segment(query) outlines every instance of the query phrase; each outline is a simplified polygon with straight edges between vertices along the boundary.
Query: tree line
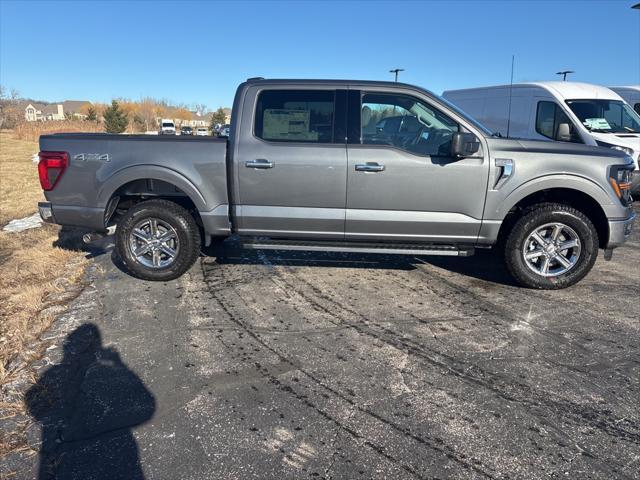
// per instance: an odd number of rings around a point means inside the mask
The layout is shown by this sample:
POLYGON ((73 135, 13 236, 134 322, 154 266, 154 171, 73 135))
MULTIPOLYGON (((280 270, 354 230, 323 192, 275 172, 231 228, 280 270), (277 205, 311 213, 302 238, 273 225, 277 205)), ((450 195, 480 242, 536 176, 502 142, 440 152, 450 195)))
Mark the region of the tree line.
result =
MULTIPOLYGON (((79 113, 84 116, 84 120, 90 122, 103 123, 106 133, 138 132, 150 131, 158 129, 158 118, 168 118, 187 121, 208 115, 207 105, 201 104, 194 104, 189 107, 184 104, 170 105, 168 101, 145 97, 138 101, 123 99, 112 100, 111 104, 89 103, 82 106, 79 113)), ((20 110, 20 105, 27 100, 19 98, 18 92, 14 90, 8 91, 0 85, 0 128, 12 128, 17 124, 25 121, 24 112, 20 110)), ((221 107, 211 114, 211 128, 217 124, 225 124, 225 110, 221 107)))

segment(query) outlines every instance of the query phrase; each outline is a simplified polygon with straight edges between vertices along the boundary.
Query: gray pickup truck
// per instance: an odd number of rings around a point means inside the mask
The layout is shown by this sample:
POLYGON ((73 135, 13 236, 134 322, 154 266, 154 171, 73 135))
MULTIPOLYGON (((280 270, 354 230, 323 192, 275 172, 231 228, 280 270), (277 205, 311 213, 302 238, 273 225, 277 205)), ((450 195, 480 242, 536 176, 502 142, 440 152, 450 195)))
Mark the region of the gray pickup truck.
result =
POLYGON ((152 137, 139 135, 61 134, 41 136, 39 174, 47 201, 39 204, 40 215, 46 222, 86 227, 99 233, 116 224, 116 250, 132 274, 147 280, 170 280, 188 271, 200 254, 201 246, 236 234, 246 248, 422 255, 470 255, 478 248, 498 247, 513 278, 526 287, 554 289, 570 286, 584 277, 592 267, 601 247, 607 256, 629 236, 634 219, 629 179, 635 164, 624 152, 576 144, 499 138, 447 101, 423 89, 408 84, 365 81, 274 80, 250 79, 238 87, 233 107, 234 118, 228 140, 206 137, 152 137))

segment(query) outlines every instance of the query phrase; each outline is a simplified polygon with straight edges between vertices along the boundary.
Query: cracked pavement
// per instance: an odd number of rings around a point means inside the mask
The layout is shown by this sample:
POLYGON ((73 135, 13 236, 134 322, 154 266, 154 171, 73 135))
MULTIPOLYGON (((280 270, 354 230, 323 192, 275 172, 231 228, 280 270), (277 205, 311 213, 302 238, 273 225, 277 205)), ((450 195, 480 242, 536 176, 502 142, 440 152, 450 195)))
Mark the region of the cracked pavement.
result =
MULTIPOLYGON (((96 258, 92 281, 67 314, 70 331, 83 323, 94 323, 102 336, 100 350, 80 350, 90 357, 75 388, 73 405, 56 413, 59 442, 47 449, 48 473, 69 478, 89 478, 76 463, 82 458, 109 459, 105 478, 133 478, 137 463, 146 479, 327 478, 640 478, 640 327, 639 292, 640 238, 637 229, 627 246, 616 251, 610 263, 600 257, 592 273, 576 287, 560 291, 532 291, 513 286, 496 257, 483 252, 471 259, 240 251, 232 244, 201 259, 187 275, 170 283, 149 283, 129 277, 113 264, 109 250, 96 258), (120 376, 113 374, 113 364, 122 364, 120 376), (92 401, 85 415, 77 409, 92 401), (100 424, 117 422, 115 431, 100 424), (69 441, 66 431, 80 432, 69 441)), ((39 459, 33 456, 33 469, 21 474, 32 479, 39 459)))

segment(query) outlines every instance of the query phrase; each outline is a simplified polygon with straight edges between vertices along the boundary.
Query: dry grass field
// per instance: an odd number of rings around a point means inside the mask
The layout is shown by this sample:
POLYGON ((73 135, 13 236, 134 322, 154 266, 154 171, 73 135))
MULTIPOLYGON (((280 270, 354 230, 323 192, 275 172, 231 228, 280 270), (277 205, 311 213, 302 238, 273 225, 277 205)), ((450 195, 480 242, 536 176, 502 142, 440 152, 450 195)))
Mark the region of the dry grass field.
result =
POLYGON ((104 125, 92 122, 76 120, 66 120, 62 121, 32 122, 25 122, 17 126, 13 133, 13 137, 19 140, 24 140, 32 142, 37 142, 39 136, 43 134, 49 134, 67 132, 104 132, 104 125))
POLYGON ((21 218, 37 212, 37 202, 43 198, 42 191, 38 180, 37 165, 33 163, 31 157, 38 152, 38 142, 19 140, 15 139, 9 131, 1 131, 0 139, 0 225, 4 225, 12 219, 21 218))
MULTIPOLYGON (((80 280, 84 264, 83 254, 73 248, 80 243, 74 238, 65 238, 65 248, 54 247, 54 242, 60 242, 60 228, 52 225, 46 225, 40 228, 32 229, 17 233, 11 233, 0 230, 0 388, 19 372, 7 367, 19 356, 25 357, 27 349, 30 356, 38 353, 32 344, 47 328, 53 319, 53 314, 44 313, 64 287, 80 280)), ((38 151, 38 144, 34 142, 15 139, 12 132, 2 131, 0 135, 0 229, 12 219, 25 217, 37 212, 37 202, 43 197, 37 174, 37 167, 32 161, 32 155, 38 151)))

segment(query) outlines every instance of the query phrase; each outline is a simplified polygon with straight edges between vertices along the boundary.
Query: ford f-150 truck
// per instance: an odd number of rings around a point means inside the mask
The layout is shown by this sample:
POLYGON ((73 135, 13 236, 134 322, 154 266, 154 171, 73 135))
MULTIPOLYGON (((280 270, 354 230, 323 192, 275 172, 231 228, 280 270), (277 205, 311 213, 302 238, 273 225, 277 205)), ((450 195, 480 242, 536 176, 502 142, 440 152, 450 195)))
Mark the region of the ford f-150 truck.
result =
POLYGON ((522 286, 552 289, 567 287, 582 279, 592 267, 601 248, 606 257, 628 237, 634 220, 629 179, 635 164, 624 152, 580 144, 499 138, 447 101, 423 89, 402 83, 324 80, 268 80, 256 78, 239 85, 233 105, 233 119, 228 140, 211 137, 190 138, 95 134, 60 134, 40 136, 39 174, 47 201, 38 205, 45 222, 86 227, 100 233, 116 225, 116 250, 131 273, 147 280, 170 280, 186 272, 200 255, 201 246, 236 234, 246 248, 263 249, 468 256, 478 248, 498 247, 510 272, 522 286))

